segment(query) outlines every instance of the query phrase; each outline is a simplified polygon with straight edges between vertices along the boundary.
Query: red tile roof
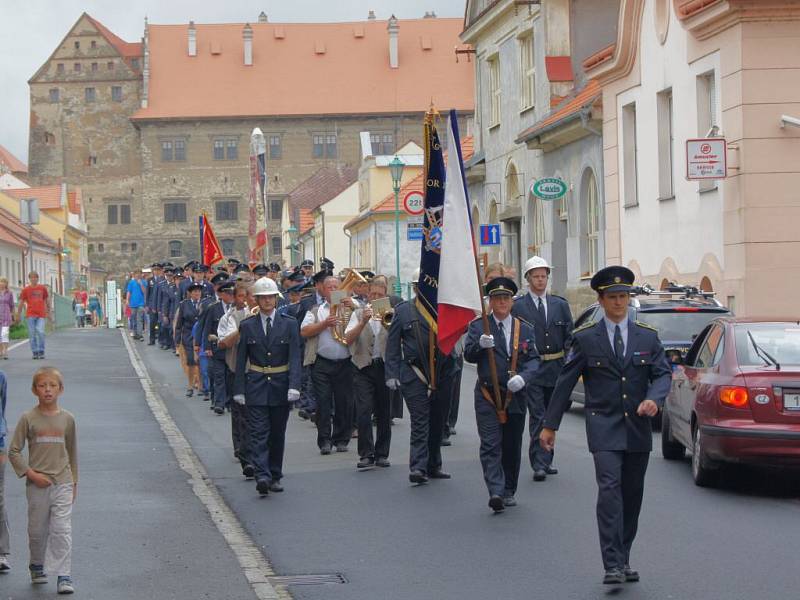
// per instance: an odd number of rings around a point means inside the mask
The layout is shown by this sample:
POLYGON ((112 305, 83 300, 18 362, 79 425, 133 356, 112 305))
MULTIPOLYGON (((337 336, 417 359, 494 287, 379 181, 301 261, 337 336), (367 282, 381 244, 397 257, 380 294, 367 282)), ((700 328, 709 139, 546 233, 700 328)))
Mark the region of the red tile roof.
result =
POLYGON ((27 243, 23 241, 14 235, 3 226, 1 218, 0 220, 0 241, 2 241, 13 245, 20 249, 24 249, 27 247, 27 243))
POLYGON ((7 194, 18 199, 36 198, 39 202, 39 210, 61 209, 61 185, 52 185, 47 186, 5 190, 7 194))
POLYGON ((0 172, 6 171, 13 173, 27 173, 28 170, 27 165, 17 158, 7 149, 4 146, 0 145, 0 172))
POLYGON ((312 210, 334 198, 351 185, 358 179, 358 170, 350 167, 322 167, 288 194, 290 208, 298 209, 303 208, 312 210))
POLYGON ((80 188, 76 189, 76 190, 68 192, 67 196, 69 212, 76 215, 80 215, 81 213, 82 196, 80 188))
POLYGON ((529 128, 520 133, 515 142, 522 143, 540 133, 544 130, 566 118, 575 114, 586 108, 594 105, 601 100, 602 92, 599 82, 596 80, 590 80, 582 90, 574 91, 569 95, 547 116, 529 128))
POLYGON ((252 23, 253 65, 243 65, 243 24, 196 24, 197 56, 188 56, 188 25, 148 25, 150 73, 147 107, 134 114, 133 119, 152 119, 278 115, 421 113, 427 110, 431 102, 444 109, 474 111, 474 66, 466 61, 454 62, 453 47, 458 44, 462 20, 449 18, 398 20, 399 68, 390 68, 388 22, 380 20, 344 23, 252 23))
POLYGON ((571 60, 571 56, 545 56, 545 62, 547 77, 550 82, 572 82, 574 77, 571 60))
POLYGON ((300 235, 305 233, 314 227, 315 223, 315 220, 310 209, 300 208, 298 212, 299 212, 299 222, 298 231, 300 235))
POLYGON ((142 42, 134 43, 126 42, 112 32, 101 23, 92 17, 86 14, 87 19, 91 22, 103 37, 125 58, 141 57, 143 54, 142 42))
MULTIPOLYGON (((4 229, 6 232, 27 245, 29 231, 27 227, 23 225, 16 216, 6 209, 0 208, 0 228, 4 229)), ((33 228, 31 232, 31 239, 37 244, 52 248, 56 248, 58 243, 41 233, 37 229, 33 228)))

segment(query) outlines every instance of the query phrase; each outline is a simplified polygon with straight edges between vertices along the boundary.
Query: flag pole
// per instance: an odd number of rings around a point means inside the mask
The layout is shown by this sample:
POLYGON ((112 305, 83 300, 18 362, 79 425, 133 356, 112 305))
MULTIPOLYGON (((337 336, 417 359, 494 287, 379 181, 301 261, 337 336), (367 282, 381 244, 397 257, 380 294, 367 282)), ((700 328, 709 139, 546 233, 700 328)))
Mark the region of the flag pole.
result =
POLYGON ((204 224, 203 220, 205 215, 202 212, 199 218, 199 232, 200 260, 201 264, 205 264, 204 261, 204 224))
MULTIPOLYGON (((434 121, 437 113, 431 100, 431 106, 425 117, 424 126, 425 138, 424 142, 425 148, 423 172, 426 178, 427 176, 430 159, 430 139, 433 134, 434 121)), ((437 385, 436 376, 436 358, 437 346, 433 327, 429 327, 429 385, 428 383, 429 390, 435 390, 437 385)))

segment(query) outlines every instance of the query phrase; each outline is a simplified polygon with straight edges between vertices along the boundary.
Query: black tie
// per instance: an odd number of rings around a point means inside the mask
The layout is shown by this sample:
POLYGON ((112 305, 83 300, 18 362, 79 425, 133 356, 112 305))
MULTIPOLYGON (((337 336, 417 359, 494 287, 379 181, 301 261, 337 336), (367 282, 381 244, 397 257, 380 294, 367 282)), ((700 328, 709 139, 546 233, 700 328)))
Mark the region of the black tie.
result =
POLYGON ((624 358, 625 349, 619 325, 615 325, 614 340, 615 353, 617 360, 621 363, 623 362, 624 358))
POLYGON ((502 348, 507 351, 507 343, 504 331, 504 327, 503 322, 497 322, 499 332, 498 337, 499 342, 502 348))
POLYGON ((271 318, 269 315, 266 319, 265 324, 265 336, 269 336, 271 329, 271 318))

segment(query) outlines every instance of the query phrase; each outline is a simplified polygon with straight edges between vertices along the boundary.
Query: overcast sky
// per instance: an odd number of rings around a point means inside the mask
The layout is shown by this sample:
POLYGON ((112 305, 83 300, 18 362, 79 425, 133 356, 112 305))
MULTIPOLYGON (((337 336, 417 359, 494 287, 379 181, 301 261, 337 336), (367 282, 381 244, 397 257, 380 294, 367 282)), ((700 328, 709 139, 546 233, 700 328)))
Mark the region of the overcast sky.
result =
POLYGON ((146 15, 151 23, 186 23, 190 20, 200 23, 211 23, 256 21, 259 13, 265 11, 271 21, 295 22, 304 21, 349 21, 366 19, 369 10, 374 10, 378 19, 386 19, 393 13, 399 18, 418 18, 433 9, 438 16, 463 17, 465 0, 203 0, 137 0, 125 2, 111 0, 0 0, 0 11, 4 30, 0 37, 0 142, 19 158, 27 163, 28 145, 29 95, 27 81, 52 53, 83 11, 88 13, 126 41, 139 41, 143 33, 143 20, 146 15))

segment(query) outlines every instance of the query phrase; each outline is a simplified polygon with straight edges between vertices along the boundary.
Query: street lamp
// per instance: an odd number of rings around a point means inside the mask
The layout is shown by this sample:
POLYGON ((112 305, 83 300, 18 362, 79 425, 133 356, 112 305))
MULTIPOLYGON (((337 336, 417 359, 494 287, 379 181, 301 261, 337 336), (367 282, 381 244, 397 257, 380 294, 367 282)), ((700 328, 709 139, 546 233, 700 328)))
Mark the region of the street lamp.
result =
POLYGON ((399 218, 400 214, 399 207, 399 195, 404 164, 396 154, 393 159, 389 164, 392 181, 392 185, 395 197, 395 238, 396 270, 395 292, 399 297, 402 293, 400 267, 400 233, 399 218))
POLYGON ((296 237, 298 230, 293 224, 286 230, 289 235, 290 262, 291 266, 296 264, 295 258, 295 254, 297 250, 297 242, 296 237))

